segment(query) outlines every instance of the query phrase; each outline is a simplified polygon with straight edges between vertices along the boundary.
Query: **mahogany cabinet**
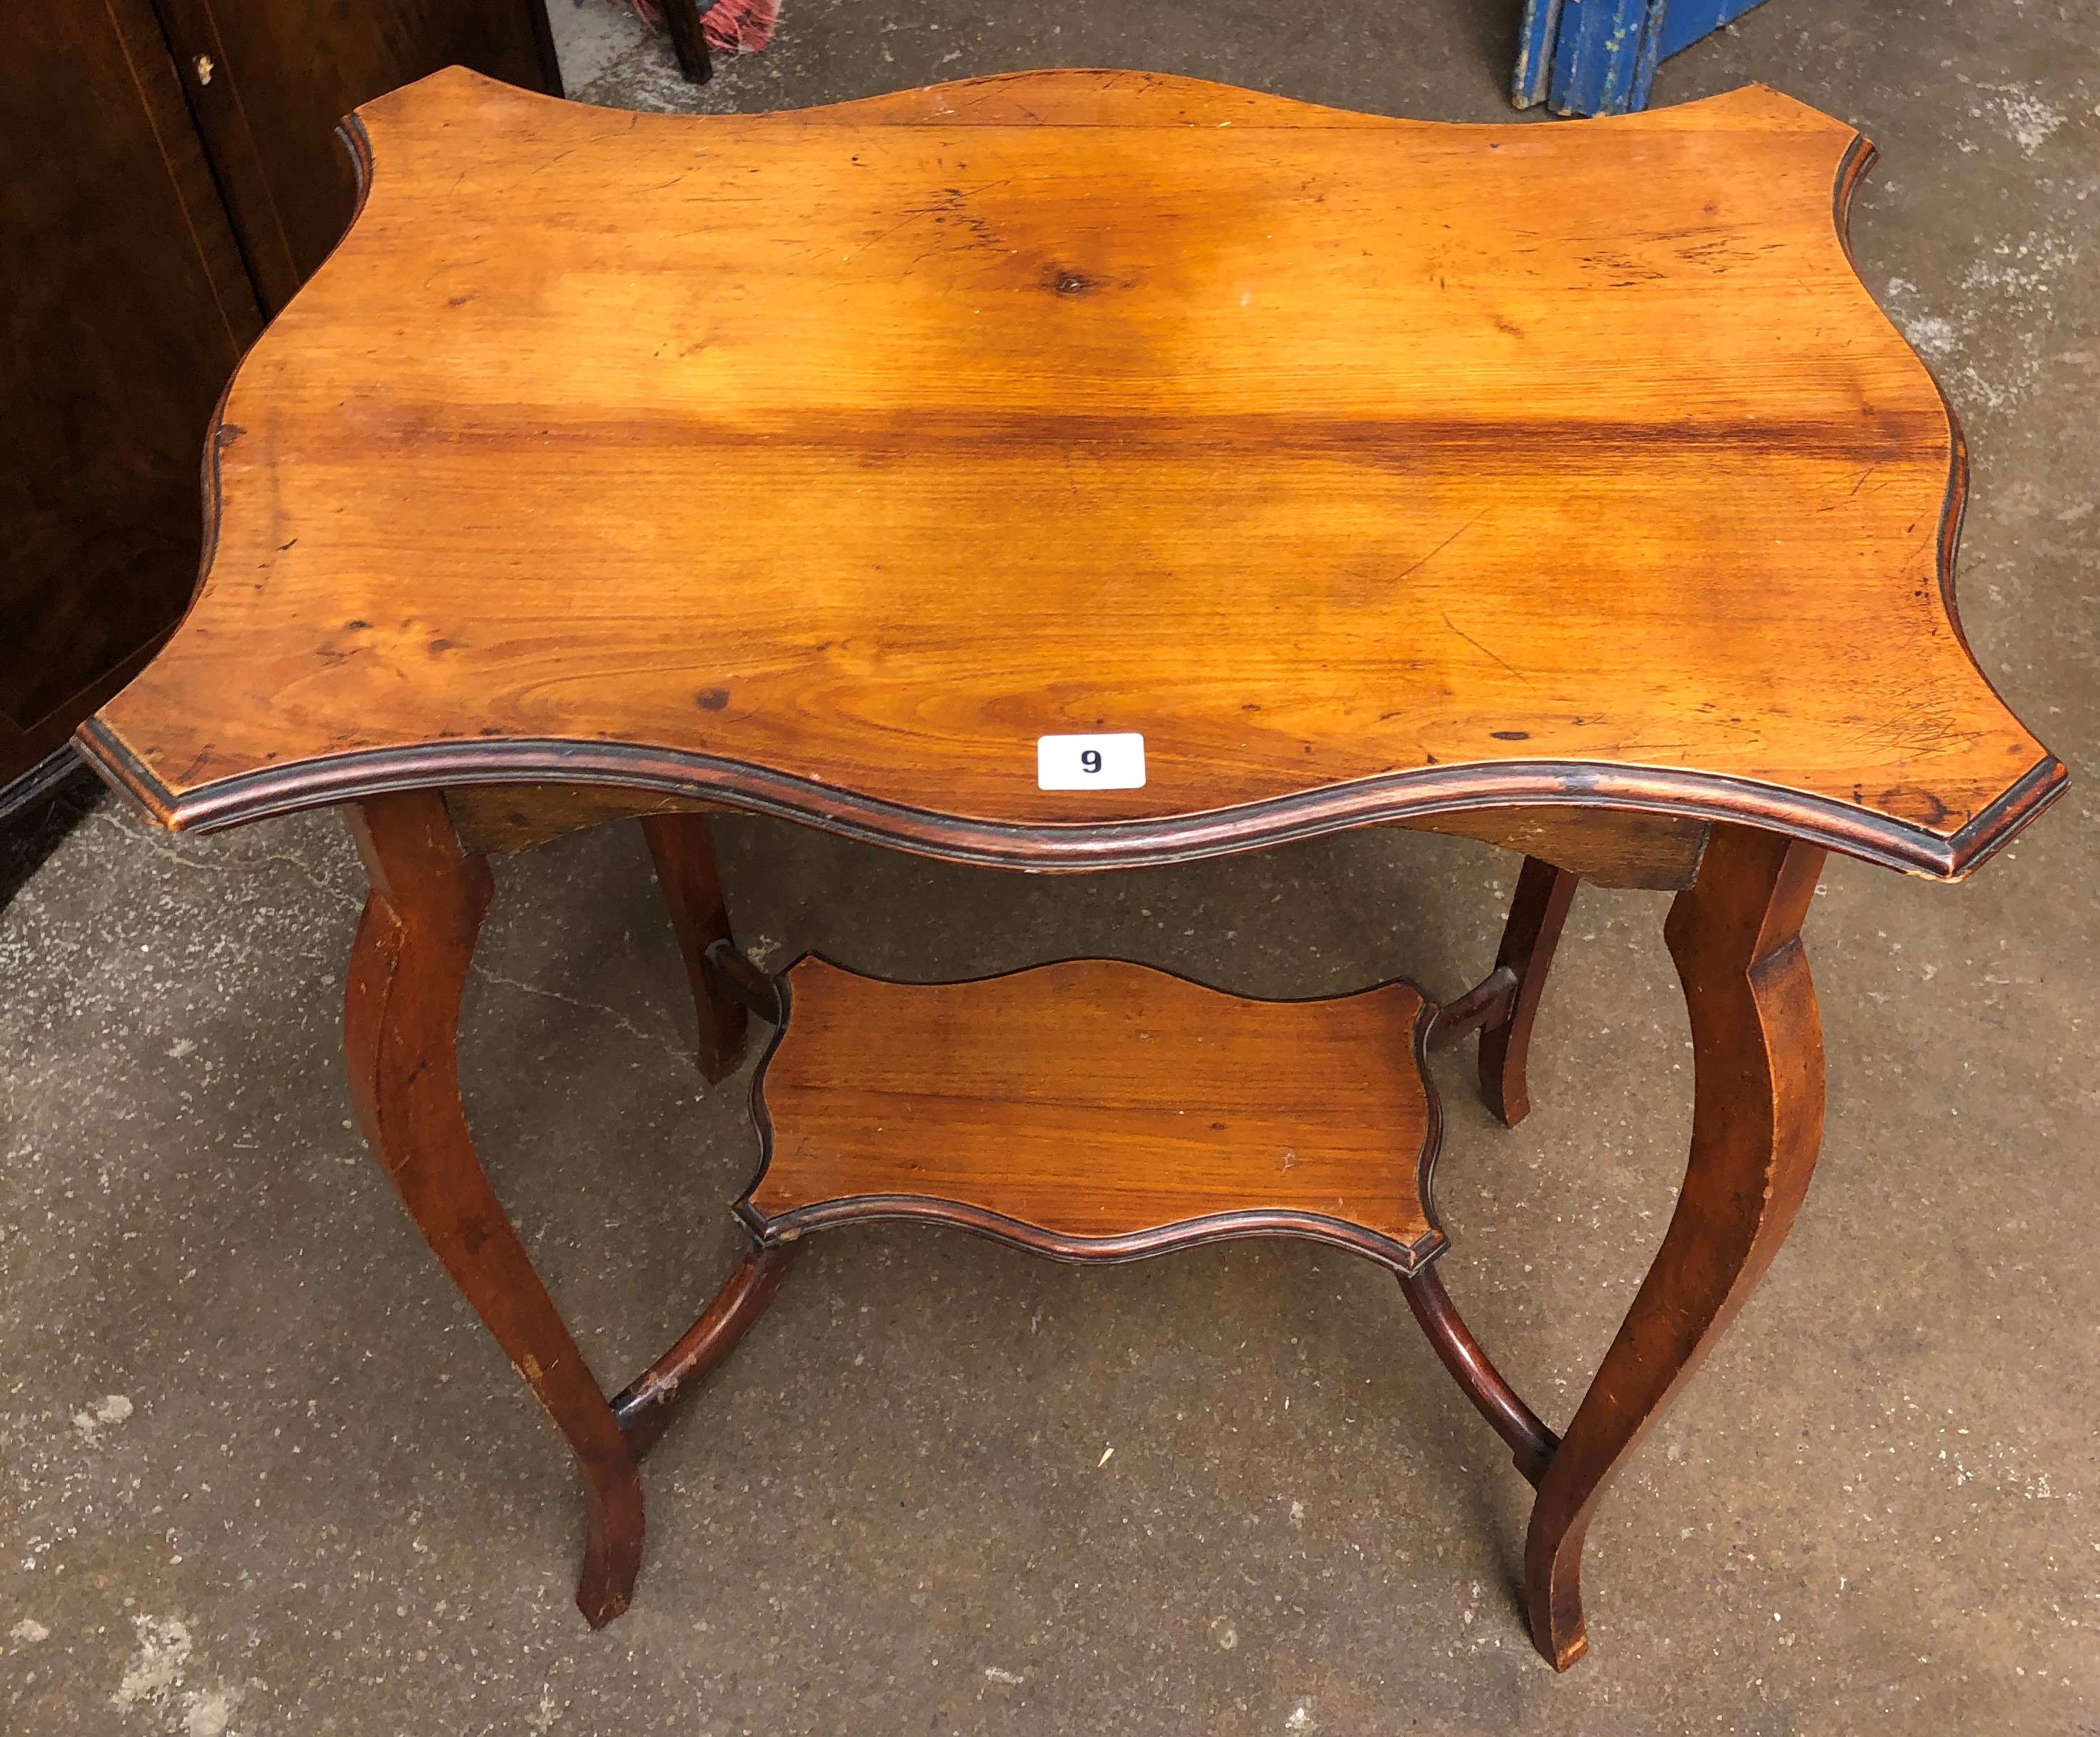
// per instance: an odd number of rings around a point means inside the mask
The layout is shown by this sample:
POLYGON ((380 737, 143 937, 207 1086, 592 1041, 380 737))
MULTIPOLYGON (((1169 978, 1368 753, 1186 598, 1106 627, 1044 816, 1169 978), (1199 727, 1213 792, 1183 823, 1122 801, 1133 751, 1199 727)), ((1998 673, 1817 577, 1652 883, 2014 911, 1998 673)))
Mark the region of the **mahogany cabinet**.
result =
POLYGON ((333 131, 342 114, 388 90, 454 63, 528 88, 560 94, 559 73, 541 0, 73 0, 11 10, 8 55, 0 60, 0 819, 24 807, 72 769, 71 731, 143 665, 188 604, 200 559, 199 455, 214 404, 242 351, 334 244, 352 213, 355 182, 333 131))

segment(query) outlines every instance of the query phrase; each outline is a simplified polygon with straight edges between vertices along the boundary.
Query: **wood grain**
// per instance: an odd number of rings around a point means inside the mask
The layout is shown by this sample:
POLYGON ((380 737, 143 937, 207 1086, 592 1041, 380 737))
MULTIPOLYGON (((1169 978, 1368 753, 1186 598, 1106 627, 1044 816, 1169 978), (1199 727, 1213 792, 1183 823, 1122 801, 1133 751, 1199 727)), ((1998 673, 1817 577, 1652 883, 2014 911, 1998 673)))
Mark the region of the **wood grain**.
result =
POLYGON ((1416 1271, 1445 1245, 1427 1193, 1439 1126, 1420 1054, 1430 1010, 1412 987, 1397 982, 1345 998, 1304 1002, 1247 1001, 1139 965, 1074 961, 960 984, 902 985, 860 976, 813 957, 788 972, 788 1014, 752 1089, 767 1156, 739 1212, 768 1244, 829 1225, 884 1218, 954 1224, 1058 1258, 1115 1262, 1242 1235, 1299 1235, 1361 1253, 1403 1275, 1416 1271))
POLYGON ((1824 1053, 1817 1003, 1800 932, 1823 865, 1824 852, 1770 833, 1733 827, 1717 829, 1695 886, 1674 900, 1665 931, 1690 1013, 1696 1072, 1692 1146, 1679 1201, 1648 1275, 1542 1480, 1528 1531, 1525 1593, 1534 1644, 1558 1669, 1568 1669, 1587 1649, 1579 1573, 1588 1523, 1604 1491, 1702 1361, 1763 1276, 1802 1203, 1819 1153, 1824 1101, 1824 1053))
POLYGON ((1560 807, 1506 808, 1420 817, 1398 823, 1407 829, 1467 838, 1551 864, 1594 884, 1607 887, 1678 891, 1692 885, 1710 829, 1699 821, 1639 813, 1560 807))
POLYGON ((586 1541, 576 1602, 594 1628, 626 1609, 642 1554, 643 1503, 634 1452, 483 1169, 464 1114, 457 1069, 457 1028, 464 983, 494 883, 486 860, 462 853, 437 793, 411 792, 372 799, 346 816, 367 869, 371 890, 351 953, 343 1034, 352 1103, 369 1146, 435 1253, 567 1440, 585 1479, 586 1541))
POLYGON ((963 860, 1079 868, 1213 854, 1350 824, 1515 805, 1608 806, 1766 825, 1919 873, 1964 873, 2062 788, 2062 768, 1998 701, 1961 641, 1950 585, 1962 449, 1938 389, 1854 274, 1838 228, 1866 148, 1851 128, 1761 87, 1628 118, 1544 127, 1411 124, 1152 75, 1061 71, 973 82, 803 113, 678 118, 565 106, 452 71, 360 110, 369 192, 351 233, 243 365, 215 444, 219 540, 199 604, 160 660, 87 730, 89 751, 168 824, 205 828, 406 784, 580 781, 723 801, 963 860), (1140 731, 1149 781, 1121 793, 1038 790, 1037 735, 1140 731))

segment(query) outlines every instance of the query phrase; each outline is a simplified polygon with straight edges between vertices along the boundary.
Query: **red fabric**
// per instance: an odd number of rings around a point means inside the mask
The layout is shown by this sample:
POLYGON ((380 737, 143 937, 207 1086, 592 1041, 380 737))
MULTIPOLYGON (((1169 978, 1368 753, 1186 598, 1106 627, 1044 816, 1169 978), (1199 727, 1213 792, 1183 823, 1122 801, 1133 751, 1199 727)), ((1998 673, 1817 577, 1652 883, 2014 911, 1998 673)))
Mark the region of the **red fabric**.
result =
MULTIPOLYGON (((770 45, 777 23, 778 0, 718 0, 702 15, 704 39, 712 52, 728 54, 757 52, 770 45)), ((662 26, 660 0, 611 0, 633 11, 651 29, 662 26)))
POLYGON ((777 20, 778 0, 718 0, 702 17, 704 39, 712 51, 727 53, 753 53, 765 49, 772 39, 777 20))

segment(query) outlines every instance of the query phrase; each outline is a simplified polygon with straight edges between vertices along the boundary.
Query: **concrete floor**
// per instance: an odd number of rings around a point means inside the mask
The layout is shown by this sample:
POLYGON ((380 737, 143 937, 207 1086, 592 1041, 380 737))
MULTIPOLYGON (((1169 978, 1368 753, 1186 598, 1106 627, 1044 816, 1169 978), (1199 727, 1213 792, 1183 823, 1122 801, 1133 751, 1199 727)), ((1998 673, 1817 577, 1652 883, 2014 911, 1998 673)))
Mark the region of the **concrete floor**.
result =
MULTIPOLYGON (((2100 1730, 2100 1328, 2094 795, 2084 784, 1972 885, 1948 889, 1835 861, 1809 929, 1829 1041, 1830 1116, 1820 1177, 1769 1284, 1607 1503, 1588 1556, 1593 1657, 1558 1679, 1529 1651, 1512 1594, 1527 1492, 1414 1333, 1390 1280, 1362 1263, 1290 1246, 1208 1250, 1104 1274, 1042 1265, 959 1235, 899 1229, 820 1238, 754 1337, 650 1460, 650 1559, 632 1612, 593 1636, 569 1602, 580 1520, 565 1450, 425 1250, 350 1125, 337 1045, 342 964, 361 894, 355 857, 326 815, 175 842, 104 802, 54 851, 0 918, 0 1727, 11 1734, 977 1732, 2093 1733, 2100 1730)), ((1979 658, 2074 768, 2093 766, 2100 396, 2100 28, 2085 1, 1776 0, 1663 70, 1658 101, 1764 78, 1866 129, 1886 153, 1855 210, 1860 267, 1947 382, 1975 449, 1961 598, 1979 658)), ((507 863, 468 1005, 464 1066, 488 1165, 602 1376, 620 1381, 669 1341, 727 1270, 751 1147, 740 1088, 703 1092, 686 1062, 690 1009, 638 840, 616 829, 507 863)), ((894 860, 767 822, 721 825, 734 914, 752 947, 928 976, 1105 951, 1261 992, 1338 991, 1402 969, 1448 993, 1488 963, 1513 864, 1462 842, 1361 835, 1188 870, 1048 882, 894 860)), ((1686 1028, 1651 895, 1584 892, 1541 1027, 1530 1123, 1496 1130, 1453 1061, 1441 1196, 1457 1244, 1444 1270, 1485 1341, 1553 1421, 1565 1420, 1667 1219, 1690 1117, 1686 1028)), ((1516 0, 1354 0, 1315 7, 1081 0, 1058 7, 788 2, 775 48, 725 69, 698 106, 768 108, 1036 64, 1134 64, 1396 114, 1502 120, 1516 0)), ((683 102, 661 42, 556 0, 578 95, 604 103, 683 102)))

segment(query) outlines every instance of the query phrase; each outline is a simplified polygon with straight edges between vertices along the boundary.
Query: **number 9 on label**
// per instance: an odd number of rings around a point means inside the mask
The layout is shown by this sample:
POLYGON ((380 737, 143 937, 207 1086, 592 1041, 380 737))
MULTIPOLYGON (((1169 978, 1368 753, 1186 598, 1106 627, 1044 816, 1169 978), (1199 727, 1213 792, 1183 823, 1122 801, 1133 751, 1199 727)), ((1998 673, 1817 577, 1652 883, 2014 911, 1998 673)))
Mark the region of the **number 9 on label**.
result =
POLYGON ((1044 736, 1037 740, 1038 787, 1044 790, 1131 789, 1145 787, 1146 780, 1143 736, 1133 733, 1044 736))

